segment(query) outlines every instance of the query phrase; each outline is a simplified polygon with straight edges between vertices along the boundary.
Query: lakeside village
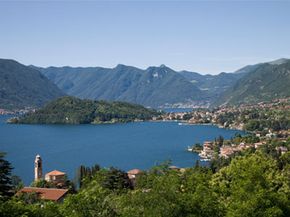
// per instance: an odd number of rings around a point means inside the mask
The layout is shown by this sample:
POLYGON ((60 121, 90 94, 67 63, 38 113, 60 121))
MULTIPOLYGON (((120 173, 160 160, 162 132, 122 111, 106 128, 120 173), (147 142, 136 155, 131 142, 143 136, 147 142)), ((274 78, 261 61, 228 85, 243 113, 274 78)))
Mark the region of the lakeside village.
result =
MULTIPOLYGON (((16 196, 25 200, 28 201, 40 200, 58 202, 63 202, 64 198, 70 193, 76 193, 75 185, 76 184, 67 179, 66 173, 58 170, 54 170, 47 173, 43 176, 43 162, 41 157, 38 153, 35 158, 34 165, 34 182, 29 187, 25 187, 21 188, 17 193, 16 191, 16 196)), ((82 181, 84 181, 83 179, 93 175, 102 168, 96 165, 91 168, 86 168, 82 165, 80 168, 81 173, 78 181, 80 181, 79 186, 80 188, 83 184, 82 181)), ((129 181, 128 185, 133 187, 135 186, 136 178, 144 172, 138 169, 133 169, 126 172, 125 173, 129 181)), ((110 167, 110 171, 113 171, 114 175, 119 176, 124 176, 121 174, 116 174, 121 171, 110 167)), ((182 171, 183 170, 175 166, 169 166, 169 169, 174 170, 182 171)))
POLYGON ((221 128, 226 128, 246 131, 246 136, 237 135, 230 140, 225 140, 221 137, 215 139, 215 141, 206 141, 202 144, 197 144, 188 147, 187 150, 191 152, 197 152, 201 158, 202 161, 207 161, 219 158, 228 158, 233 155, 248 149, 258 149, 274 143, 276 151, 282 154, 286 153, 289 149, 287 145, 290 138, 290 98, 283 99, 279 99, 268 103, 264 102, 253 105, 242 105, 238 107, 223 107, 212 110, 204 109, 199 109, 188 112, 168 113, 160 117, 159 120, 166 121, 178 121, 180 125, 187 124, 208 124, 215 125, 221 128))
POLYGON ((35 108, 31 107, 25 107, 27 108, 19 109, 14 109, 12 110, 0 108, 0 115, 23 115, 30 112, 35 112, 36 110, 35 108))

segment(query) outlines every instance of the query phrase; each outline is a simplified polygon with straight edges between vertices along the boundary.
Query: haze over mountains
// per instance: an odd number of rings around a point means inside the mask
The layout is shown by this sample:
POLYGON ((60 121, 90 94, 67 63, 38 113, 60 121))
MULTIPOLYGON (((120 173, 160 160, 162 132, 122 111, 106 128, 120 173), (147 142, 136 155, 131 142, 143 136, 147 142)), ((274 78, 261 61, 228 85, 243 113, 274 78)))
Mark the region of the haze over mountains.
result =
POLYGON ((286 59, 280 59, 275 61, 246 66, 232 73, 227 73, 223 72, 217 75, 202 75, 196 72, 182 71, 178 72, 164 65, 157 67, 150 67, 145 70, 130 66, 123 65, 119 65, 114 68, 90 67, 52 67, 44 68, 33 66, 25 66, 10 60, 0 60, 0 81, 7 86, 1 85, 0 94, 0 104, 2 108, 4 105, 15 106, 41 106, 48 101, 57 97, 65 94, 87 99, 117 101, 125 101, 144 105, 149 107, 160 108, 177 106, 184 107, 218 105, 226 104, 233 105, 244 103, 255 103, 261 101, 266 101, 278 98, 290 96, 290 60, 286 59), (45 77, 38 73, 41 72, 45 77))

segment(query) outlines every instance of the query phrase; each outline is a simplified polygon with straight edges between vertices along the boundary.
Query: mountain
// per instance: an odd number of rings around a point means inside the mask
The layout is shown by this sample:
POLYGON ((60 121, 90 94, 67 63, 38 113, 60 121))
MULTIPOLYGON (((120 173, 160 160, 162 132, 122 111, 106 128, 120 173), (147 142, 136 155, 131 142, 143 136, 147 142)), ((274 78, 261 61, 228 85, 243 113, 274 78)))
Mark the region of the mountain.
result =
POLYGON ((44 76, 37 70, 26 66, 19 63, 13 60, 4 59, 0 59, 0 108, 9 109, 21 108, 26 107, 38 107, 51 100, 64 95, 64 94, 57 86, 44 76))
POLYGON ((67 94, 85 99, 107 100, 112 101, 125 101, 133 103, 141 104, 145 106, 158 107, 180 103, 192 102, 201 99, 202 92, 196 86, 181 75, 168 67, 162 65, 159 67, 150 67, 145 70, 130 66, 123 65, 119 64, 114 68, 90 67, 58 67, 38 68, 44 75, 52 81, 62 90, 67 94))
POLYGON ((192 83, 196 85, 202 92, 202 97, 208 101, 211 102, 213 101, 217 98, 225 91, 230 87, 239 79, 245 75, 247 73, 241 73, 237 72, 233 73, 227 73, 223 72, 217 75, 202 75, 198 73, 194 72, 184 71, 182 71, 179 73, 192 83))
POLYGON ((104 101, 82 100, 74 97, 66 96, 65 97, 59 98, 47 104, 45 107, 34 112, 29 113, 19 118, 13 119, 9 122, 14 123, 37 124, 87 124, 92 123, 97 124, 102 123, 106 123, 127 122, 136 120, 147 120, 159 114, 156 110, 148 109, 142 106, 128 103, 124 102, 108 102, 104 101))
POLYGON ((248 65, 240 69, 239 69, 233 73, 236 74, 245 75, 251 72, 256 70, 261 64, 262 66, 262 63, 257 63, 259 64, 252 65, 248 65))
POLYGON ((255 103, 263 101, 270 101, 276 98, 290 97, 290 60, 286 59, 279 59, 271 62, 259 64, 253 69, 244 76, 238 80, 237 80, 235 84, 222 94, 221 97, 212 105, 235 105, 244 103, 249 104, 255 103))

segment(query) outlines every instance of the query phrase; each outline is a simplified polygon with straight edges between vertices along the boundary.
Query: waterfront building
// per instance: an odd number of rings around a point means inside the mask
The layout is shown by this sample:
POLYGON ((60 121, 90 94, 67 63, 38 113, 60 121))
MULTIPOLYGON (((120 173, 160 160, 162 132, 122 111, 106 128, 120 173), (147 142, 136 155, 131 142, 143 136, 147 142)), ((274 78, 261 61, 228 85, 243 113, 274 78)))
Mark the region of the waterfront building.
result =
POLYGON ((54 183, 56 185, 61 186, 65 184, 66 177, 66 173, 56 170, 54 170, 50 172, 45 174, 45 180, 48 182, 54 183))

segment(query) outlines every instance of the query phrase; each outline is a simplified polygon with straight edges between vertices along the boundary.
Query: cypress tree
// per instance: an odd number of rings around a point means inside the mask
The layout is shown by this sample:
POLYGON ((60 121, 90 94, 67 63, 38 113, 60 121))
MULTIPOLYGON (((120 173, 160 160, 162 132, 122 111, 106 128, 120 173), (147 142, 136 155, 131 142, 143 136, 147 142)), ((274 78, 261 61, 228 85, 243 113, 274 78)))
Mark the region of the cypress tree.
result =
POLYGON ((0 197, 4 197, 5 198, 13 195, 12 191, 13 187, 12 185, 11 172, 13 168, 12 167, 9 161, 5 160, 4 158, 6 154, 2 152, 0 152, 0 197))

